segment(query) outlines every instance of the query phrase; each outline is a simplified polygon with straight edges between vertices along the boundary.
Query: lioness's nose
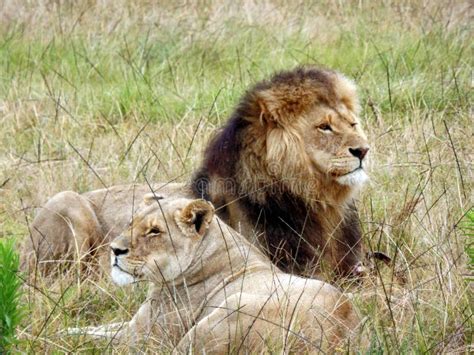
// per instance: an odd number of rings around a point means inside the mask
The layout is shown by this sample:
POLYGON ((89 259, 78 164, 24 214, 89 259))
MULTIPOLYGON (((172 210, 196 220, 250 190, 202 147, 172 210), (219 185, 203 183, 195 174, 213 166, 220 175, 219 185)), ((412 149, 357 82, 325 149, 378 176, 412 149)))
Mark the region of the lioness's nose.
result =
POLYGON ((358 148, 352 149, 354 148, 349 148, 349 152, 354 156, 360 159, 361 160, 364 158, 369 150, 368 146, 363 148, 358 148))
POLYGON ((111 248, 115 256, 124 255, 122 254, 127 254, 129 250, 126 248, 121 248, 113 246, 111 246, 111 248))

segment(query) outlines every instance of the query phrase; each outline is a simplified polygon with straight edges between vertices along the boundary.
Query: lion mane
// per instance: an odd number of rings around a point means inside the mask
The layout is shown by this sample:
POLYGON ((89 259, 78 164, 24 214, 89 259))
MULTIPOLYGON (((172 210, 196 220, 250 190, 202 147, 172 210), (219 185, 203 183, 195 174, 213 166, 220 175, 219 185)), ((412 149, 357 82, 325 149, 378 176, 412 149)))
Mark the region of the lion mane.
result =
POLYGON ((339 183, 324 174, 315 173, 304 149, 306 142, 296 127, 302 119, 309 121, 319 107, 325 107, 335 112, 356 117, 359 106, 355 86, 351 81, 335 71, 304 67, 300 67, 294 70, 278 73, 269 80, 262 81, 246 92, 229 120, 208 144, 202 163, 192 179, 192 188, 196 196, 212 201, 222 219, 246 235, 253 230, 254 242, 262 248, 280 268, 286 271, 309 276, 321 271, 325 266, 339 274, 347 275, 359 269, 361 257, 361 233, 353 196, 358 186, 339 183))

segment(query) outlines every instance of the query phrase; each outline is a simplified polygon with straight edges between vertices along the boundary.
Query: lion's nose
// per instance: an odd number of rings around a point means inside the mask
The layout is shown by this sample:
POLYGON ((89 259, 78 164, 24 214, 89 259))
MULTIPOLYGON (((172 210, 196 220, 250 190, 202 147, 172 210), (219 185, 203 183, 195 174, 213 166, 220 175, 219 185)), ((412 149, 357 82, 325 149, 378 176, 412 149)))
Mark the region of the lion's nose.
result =
POLYGON ((113 252, 115 256, 124 255, 122 254, 127 254, 129 250, 126 248, 120 248, 112 246, 111 245, 112 252, 113 252))
POLYGON ((363 148, 358 148, 352 149, 354 148, 349 148, 349 152, 354 156, 360 159, 360 160, 364 159, 364 158, 369 150, 368 146, 363 148))

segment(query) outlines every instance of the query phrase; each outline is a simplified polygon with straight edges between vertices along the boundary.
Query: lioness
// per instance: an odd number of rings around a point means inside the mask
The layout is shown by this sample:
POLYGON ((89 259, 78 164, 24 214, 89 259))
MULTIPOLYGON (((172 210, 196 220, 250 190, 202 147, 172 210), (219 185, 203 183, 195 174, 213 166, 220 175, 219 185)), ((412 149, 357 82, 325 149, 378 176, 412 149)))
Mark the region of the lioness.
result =
POLYGON ((134 218, 128 229, 111 243, 112 278, 119 286, 143 280, 151 282, 148 298, 130 322, 94 327, 67 329, 68 334, 87 334, 98 337, 104 337, 132 343, 138 340, 159 341, 163 346, 174 347, 179 353, 191 349, 221 353, 245 349, 255 351, 274 347, 280 350, 314 352, 335 347, 358 325, 358 318, 349 300, 334 287, 327 283, 312 279, 307 279, 284 273, 277 268, 257 249, 238 233, 226 225, 215 215, 213 206, 204 200, 178 199, 163 199, 147 196, 144 207, 134 218))

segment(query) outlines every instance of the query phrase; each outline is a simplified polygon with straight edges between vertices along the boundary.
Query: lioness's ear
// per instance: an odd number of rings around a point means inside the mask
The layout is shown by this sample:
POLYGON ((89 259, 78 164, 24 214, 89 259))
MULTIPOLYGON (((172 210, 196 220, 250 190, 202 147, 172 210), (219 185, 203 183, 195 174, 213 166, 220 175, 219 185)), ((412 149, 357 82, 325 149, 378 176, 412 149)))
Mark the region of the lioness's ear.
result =
POLYGON ((150 205, 155 201, 162 199, 163 199, 163 197, 156 194, 152 192, 153 193, 148 193, 144 195, 143 200, 146 206, 150 205))
POLYGON ((175 219, 179 227, 184 234, 190 236, 197 236, 195 235, 203 236, 208 229, 214 215, 214 206, 209 202, 202 199, 198 199, 190 202, 186 207, 181 210, 176 212, 175 219))

